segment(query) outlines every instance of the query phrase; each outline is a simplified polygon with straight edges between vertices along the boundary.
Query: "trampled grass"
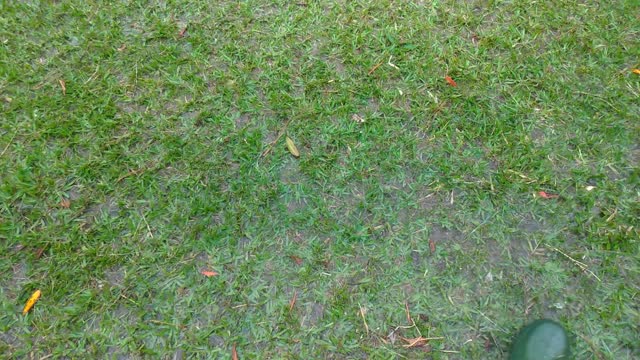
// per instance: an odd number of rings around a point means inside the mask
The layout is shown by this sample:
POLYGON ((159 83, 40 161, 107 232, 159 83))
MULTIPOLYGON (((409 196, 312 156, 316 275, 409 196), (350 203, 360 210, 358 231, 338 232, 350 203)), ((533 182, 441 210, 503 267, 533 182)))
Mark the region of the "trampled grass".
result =
POLYGON ((513 334, 526 322, 543 316, 559 320, 571 331, 576 359, 638 359, 639 290, 640 77, 631 70, 640 67, 639 28, 635 1, 587 3, 559 1, 247 1, 2 2, 0 11, 0 352, 6 358, 230 358, 234 343, 240 358, 334 358, 497 359, 506 357, 513 334), (28 316, 20 314, 25 302, 37 288, 43 295, 28 316), (293 158, 284 143, 288 135, 301 155, 293 158), (418 337, 433 338, 426 346, 409 346, 418 337), (214 270, 218 276, 204 277, 201 270, 214 270), (545 200, 538 192, 559 196, 545 200))

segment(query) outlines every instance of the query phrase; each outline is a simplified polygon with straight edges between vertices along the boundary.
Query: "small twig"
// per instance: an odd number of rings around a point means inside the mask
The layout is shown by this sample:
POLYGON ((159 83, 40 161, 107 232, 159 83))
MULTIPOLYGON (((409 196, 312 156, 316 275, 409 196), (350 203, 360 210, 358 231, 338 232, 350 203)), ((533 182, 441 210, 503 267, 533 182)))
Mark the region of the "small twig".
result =
POLYGON ((400 70, 400 68, 394 64, 390 62, 392 61, 391 60, 393 56, 390 56, 390 57, 387 64, 392 67, 396 69, 396 70, 400 70))
POLYGON ((84 85, 88 84, 89 82, 93 80, 94 76, 96 76, 99 70, 100 66, 101 65, 97 65, 95 72, 84 82, 84 85))
POLYGON ((409 309, 408 303, 409 302, 405 301, 405 309, 407 320, 410 323, 414 324, 414 322, 412 318, 411 317, 409 309))
POLYGON ((376 64, 369 70, 368 75, 370 75, 374 72, 382 65, 383 65, 383 62, 380 62, 376 64))
POLYGON ((149 322, 156 324, 170 326, 175 327, 181 329, 185 328, 185 325, 179 324, 178 325, 165 322, 156 320, 149 320, 149 322))
POLYGON ((142 218, 145 224, 148 231, 148 236, 152 238, 154 237, 149 225, 143 212, 142 214, 141 212, 142 218))
POLYGON ((582 335, 578 333, 576 334, 583 339, 591 348, 598 359, 600 360, 604 359, 604 356, 602 354, 589 339, 582 335))
POLYGON ((6 152, 11 144, 15 138, 17 134, 17 131, 11 138, 3 150, 0 154, 0 157, 2 157, 6 152))
POLYGON ((150 165, 152 166, 142 167, 135 170, 131 170, 127 173, 119 177, 116 181, 117 184, 126 178, 132 176, 139 175, 147 171, 157 169, 157 165, 155 164, 150 165))
POLYGON ((359 307, 359 312, 363 320, 363 321, 367 335, 369 335, 369 328, 365 317, 366 309, 365 309, 359 304, 358 303, 359 307))
POLYGON ((266 157, 272 150, 273 148, 276 144, 286 132, 288 126, 291 120, 292 119, 288 119, 284 124, 282 128, 277 136, 275 140, 272 141, 262 153, 261 152, 260 158, 266 157))
POLYGON ((289 311, 290 313, 293 309, 295 305, 297 298, 297 292, 298 291, 294 290, 294 293, 292 298, 289 304, 289 311))
POLYGON ((601 280, 595 273, 588 269, 587 265, 573 258, 557 248, 553 247, 550 247, 550 249, 555 251, 559 253, 567 258, 577 266, 584 272, 589 274, 599 281, 600 282, 602 281, 601 280))
POLYGON ((141 174, 142 173, 148 169, 144 168, 138 168, 140 169, 132 170, 131 170, 127 173, 119 177, 116 181, 118 183, 130 176, 137 175, 141 174))

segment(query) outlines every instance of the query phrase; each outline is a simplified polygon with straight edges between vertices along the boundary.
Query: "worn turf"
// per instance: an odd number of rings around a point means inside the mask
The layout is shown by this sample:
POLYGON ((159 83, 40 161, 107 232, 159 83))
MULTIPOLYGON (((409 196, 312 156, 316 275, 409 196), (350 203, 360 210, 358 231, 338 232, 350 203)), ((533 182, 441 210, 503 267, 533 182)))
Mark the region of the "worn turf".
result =
POLYGON ((365 358, 497 359, 506 357, 512 337, 525 322, 545 316, 560 321, 571 332, 575 359, 639 359, 640 233, 640 74, 640 32, 635 1, 590 2, 544 1, 111 1, 2 1, 0 11, 0 358, 231 358, 234 345, 240 358, 326 359, 365 358), (21 315, 23 305, 36 288, 43 294, 30 313, 21 315), (301 152, 298 159, 286 149, 287 136, 301 152), (219 273, 207 278, 201 270, 219 273))

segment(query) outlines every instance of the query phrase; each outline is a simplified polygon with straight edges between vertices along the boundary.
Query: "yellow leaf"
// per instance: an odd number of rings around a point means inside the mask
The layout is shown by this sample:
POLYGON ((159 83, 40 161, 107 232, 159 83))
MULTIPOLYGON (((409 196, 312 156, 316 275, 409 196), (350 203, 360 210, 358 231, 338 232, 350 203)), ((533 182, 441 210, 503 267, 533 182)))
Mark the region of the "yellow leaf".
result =
POLYGON ((286 139, 286 144, 289 151, 293 156, 297 158, 298 156, 299 158, 300 154, 297 148, 292 139, 287 136, 286 139))
POLYGON ((636 74, 640 75, 640 69, 633 69, 632 72, 636 74))
POLYGON ((26 315, 31 309, 40 297, 41 296, 41 292, 40 290, 36 290, 28 300, 26 303, 22 313, 24 315, 26 315))

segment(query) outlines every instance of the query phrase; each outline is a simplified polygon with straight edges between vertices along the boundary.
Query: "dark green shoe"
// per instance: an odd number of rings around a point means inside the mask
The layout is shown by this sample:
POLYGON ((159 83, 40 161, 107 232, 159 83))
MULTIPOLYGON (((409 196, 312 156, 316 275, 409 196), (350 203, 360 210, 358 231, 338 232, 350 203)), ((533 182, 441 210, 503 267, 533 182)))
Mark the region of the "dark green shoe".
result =
POLYGON ((566 332, 560 324, 554 321, 546 319, 537 320, 524 327, 518 334, 513 343, 509 360, 557 360, 570 358, 570 351, 569 340, 566 332))

